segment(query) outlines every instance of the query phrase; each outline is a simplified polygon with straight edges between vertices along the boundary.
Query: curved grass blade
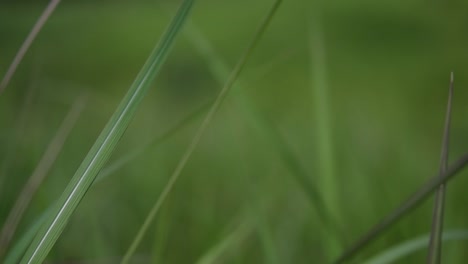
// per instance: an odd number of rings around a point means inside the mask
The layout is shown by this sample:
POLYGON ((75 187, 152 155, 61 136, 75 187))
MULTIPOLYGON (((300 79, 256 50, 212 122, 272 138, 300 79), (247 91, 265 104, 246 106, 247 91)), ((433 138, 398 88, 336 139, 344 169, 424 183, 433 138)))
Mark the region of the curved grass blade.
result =
MULTIPOLYGON (((424 236, 423 236, 409 240, 392 247, 377 255, 364 262, 364 264, 384 264, 397 263, 397 261, 419 250, 426 248, 429 241, 429 234, 424 236)), ((442 237, 441 235, 443 241, 463 241, 468 240, 468 230, 464 229, 465 230, 452 230, 443 232, 442 237)))
MULTIPOLYGON (((445 199, 445 184, 441 184, 438 189, 435 196, 435 202, 433 211, 432 226, 432 230, 430 238, 428 256, 428 263, 435 264, 440 263, 441 255, 441 239, 443 228, 444 207, 445 199)), ((445 121, 443 138, 441 154, 440 167, 440 174, 442 174, 447 170, 448 164, 448 154, 449 144, 450 128, 452 107, 453 89, 454 80, 453 77, 453 71, 451 74, 449 92, 445 121)))
POLYGON ((70 217, 86 193, 114 149, 134 115, 135 111, 149 89, 152 81, 155 77, 165 60, 174 42, 175 38, 179 32, 192 7, 193 0, 185 0, 181 5, 177 13, 159 43, 153 51, 134 82, 103 130, 66 188, 60 199, 52 215, 39 231, 20 263, 38 263, 43 261, 63 230, 70 217))
POLYGON ((85 104, 84 98, 82 96, 72 105, 68 113, 65 117, 56 134, 48 146, 41 159, 21 191, 8 215, 0 233, 0 259, 3 258, 5 251, 8 247, 10 242, 14 235, 17 227, 30 202, 50 170, 62 148, 66 139, 67 139, 83 109, 85 104))
POLYGON ((282 0, 276 0, 268 14, 258 30, 249 46, 244 53, 233 70, 229 78, 221 90, 210 109, 183 155, 155 204, 154 204, 132 243, 124 256, 122 263, 128 263, 131 257, 140 243, 143 237, 167 196, 171 191, 175 183, 179 177, 188 160, 200 141, 209 124, 220 107, 237 78, 241 72, 254 49, 257 45, 261 37, 266 30, 278 8, 282 0))
POLYGON ((468 153, 463 155, 463 156, 447 169, 445 173, 437 175, 429 180, 417 191, 412 195, 396 209, 392 212, 379 223, 373 227, 343 253, 334 263, 342 263, 348 260, 376 238, 405 215, 424 201, 434 191, 442 184, 444 184, 451 179, 468 164, 468 153))
POLYGON ((14 74, 17 68, 21 62, 24 56, 34 40, 50 16, 56 8, 60 1, 61 0, 51 0, 37 21, 29 34, 23 43, 10 66, 7 71, 7 72, 0 83, 0 95, 3 93, 14 74))

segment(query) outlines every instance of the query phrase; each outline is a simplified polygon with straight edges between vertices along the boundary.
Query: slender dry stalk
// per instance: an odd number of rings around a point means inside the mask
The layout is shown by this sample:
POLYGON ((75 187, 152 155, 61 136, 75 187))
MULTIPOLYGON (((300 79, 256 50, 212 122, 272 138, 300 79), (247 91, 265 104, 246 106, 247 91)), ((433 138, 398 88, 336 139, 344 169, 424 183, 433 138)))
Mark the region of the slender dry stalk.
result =
POLYGON ((74 102, 59 128, 56 134, 50 143, 34 171, 24 186, 10 211, 6 220, 0 233, 0 259, 3 258, 5 251, 8 247, 19 223, 23 215, 36 192, 44 180, 58 156, 63 146, 65 141, 72 130, 85 105, 85 101, 84 97, 80 97, 74 102))
POLYGON ((60 2, 60 0, 51 0, 37 21, 27 37, 20 48, 3 79, 0 84, 0 95, 3 93, 8 84, 25 55, 34 40, 46 22, 57 6, 60 2))
MULTIPOLYGON (((428 263, 435 264, 440 263, 441 259, 441 245, 443 226, 444 207, 445 199, 445 184, 441 184, 438 189, 435 196, 435 201, 433 213, 432 224, 432 228, 429 245, 428 258, 428 263)), ((450 82, 448 99, 445 120, 441 154, 440 161, 440 176, 447 171, 448 163, 448 155, 449 143, 450 129, 452 106, 453 91, 454 77, 452 71, 450 78, 450 82)))
POLYGON ((444 184, 451 179, 460 171, 468 165, 468 153, 465 153, 462 157, 449 167, 445 173, 437 175, 429 180, 417 191, 401 204, 398 208, 393 211, 380 222, 374 226, 359 239, 354 243, 337 259, 332 263, 342 263, 351 259, 356 254, 371 242, 381 235, 385 231, 399 220, 405 215, 410 212, 425 200, 434 191, 442 184, 444 184))

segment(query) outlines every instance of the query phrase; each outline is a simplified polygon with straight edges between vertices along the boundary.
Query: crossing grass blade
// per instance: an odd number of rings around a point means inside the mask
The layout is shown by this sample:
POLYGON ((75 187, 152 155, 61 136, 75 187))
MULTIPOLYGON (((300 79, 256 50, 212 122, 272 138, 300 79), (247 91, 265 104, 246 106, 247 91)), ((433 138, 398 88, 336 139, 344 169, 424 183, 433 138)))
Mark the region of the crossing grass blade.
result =
POLYGON ((8 215, 0 233, 0 258, 3 258, 5 251, 8 247, 10 242, 14 235, 17 227, 27 208, 33 197, 41 185, 58 156, 63 146, 65 141, 72 130, 85 105, 85 98, 80 96, 70 108, 69 112, 65 117, 56 134, 48 146, 37 166, 22 189, 8 215))
POLYGON ((44 10, 27 37, 23 43, 10 66, 7 71, 5 75, 0 83, 0 95, 3 93, 14 74, 29 48, 48 19, 55 9, 60 2, 60 0, 51 0, 48 5, 44 10))
MULTIPOLYGON (((435 202, 433 211, 432 230, 430 238, 429 248, 428 253, 428 263, 433 264, 440 263, 441 259, 441 239, 443 228, 443 224, 445 196, 445 184, 441 184, 438 189, 435 196, 435 202)), ((445 121, 441 154, 440 167, 440 174, 442 174, 447 170, 448 164, 448 156, 449 144, 450 128, 452 107, 453 89, 454 80, 452 72, 451 74, 449 92, 445 121)))
POLYGON ((344 252, 343 254, 332 263, 343 263, 351 259, 356 254, 371 242, 381 235, 385 231, 399 220, 405 215, 410 212, 424 201, 433 192, 442 184, 444 184, 455 176, 459 172, 468 165, 468 153, 466 153, 452 165, 448 167, 447 171, 442 174, 438 174, 434 177, 430 179, 417 191, 412 195, 400 206, 382 220, 378 224, 374 226, 344 252))
POLYGON ((259 28, 250 44, 237 63, 230 76, 221 90, 208 112, 176 167, 168 182, 146 218, 144 222, 123 258, 121 263, 129 263, 130 259, 138 246, 162 204, 171 191, 187 162, 200 141, 209 124, 220 107, 237 78, 240 74, 245 65, 271 21, 280 5, 283 0, 276 0, 265 19, 259 28))
POLYGON ((116 110, 92 147, 63 193, 50 218, 48 218, 37 234, 23 257, 21 263, 42 263, 62 232, 70 217, 82 199, 109 157, 117 144, 134 115, 138 106, 145 96, 150 87, 151 83, 159 71, 165 60, 184 22, 188 16, 193 4, 193 0, 185 0, 181 5, 177 13, 158 44, 150 55, 143 67, 116 110))
MULTIPOLYGON (((371 258, 363 262, 365 264, 387 264, 396 263, 401 259, 419 250, 426 248, 429 241, 429 234, 424 236, 418 237, 401 243, 395 246, 391 247, 371 258)), ((465 230, 452 230, 444 231, 442 235, 442 241, 464 241, 468 240, 468 230, 464 229, 465 230)))

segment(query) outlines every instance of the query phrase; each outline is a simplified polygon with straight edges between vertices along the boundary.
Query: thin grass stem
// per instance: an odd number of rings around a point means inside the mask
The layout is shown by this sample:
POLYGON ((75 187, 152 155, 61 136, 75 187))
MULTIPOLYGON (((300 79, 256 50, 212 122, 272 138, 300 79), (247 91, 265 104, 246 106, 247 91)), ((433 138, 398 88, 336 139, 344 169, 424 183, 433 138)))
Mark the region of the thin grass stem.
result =
MULTIPOLYGON (((435 195, 435 202, 433 210, 432 227, 431 235, 429 242, 428 259, 428 263, 432 264, 436 264, 440 263, 441 259, 441 242, 442 238, 443 226, 445 195, 445 184, 441 184, 438 189, 435 195)), ((453 93, 453 83, 454 85, 453 71, 451 74, 448 99, 445 120, 440 161, 440 173, 441 175, 446 172, 448 165, 448 156, 449 146, 450 128, 452 107, 453 93)))
POLYGON ((371 242, 381 235, 385 231, 413 209, 419 205, 430 196, 430 194, 438 188, 440 184, 444 184, 451 179, 467 165, 468 165, 468 153, 465 154, 451 166, 449 166, 446 172, 442 174, 438 174, 429 180, 418 190, 406 200, 396 209, 386 216, 383 220, 373 227, 354 243, 338 258, 332 263, 342 263, 351 259, 356 254, 371 242))
POLYGON ((128 263, 131 257, 140 243, 143 237, 166 198, 172 190, 182 171, 195 149, 198 145, 203 135, 214 116, 219 109, 222 103, 247 62, 256 46, 266 30, 278 8, 282 0, 276 0, 267 16, 254 36, 252 41, 242 56, 233 70, 229 78, 215 100, 209 111, 202 122, 200 126, 176 167, 168 182, 146 218, 144 222, 123 258, 122 263, 128 263))
POLYGON ((0 95, 3 93, 17 69, 22 60, 29 49, 34 40, 37 36, 46 22, 57 6, 60 2, 60 0, 51 0, 35 24, 25 40, 21 46, 15 57, 7 71, 0 83, 0 95))

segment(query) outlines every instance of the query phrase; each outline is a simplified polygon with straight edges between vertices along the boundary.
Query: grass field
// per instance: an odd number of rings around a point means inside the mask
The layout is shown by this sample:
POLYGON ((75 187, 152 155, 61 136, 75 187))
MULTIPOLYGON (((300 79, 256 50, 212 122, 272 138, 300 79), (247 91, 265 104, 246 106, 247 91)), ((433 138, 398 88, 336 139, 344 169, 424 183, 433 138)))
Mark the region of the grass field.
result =
MULTIPOLYGON (((364 233, 438 172, 450 72, 454 72, 455 84, 449 164, 468 150, 468 109, 465 104, 468 99, 467 4, 462 1, 412 3, 405 1, 336 0, 313 4, 306 0, 283 2, 228 95, 219 108, 137 249, 130 263, 327 263, 334 259, 364 233)), ((70 108, 78 98, 85 96, 85 106, 47 175, 20 222, 6 256, 47 208, 58 199, 130 86, 182 1, 63 1, 51 16, 26 55, 4 93, 0 94, 0 220, 2 226, 22 188, 34 170, 70 108)), ((201 124, 208 109, 252 39, 274 1, 205 1, 195 1, 189 19, 130 124, 102 172, 124 157, 130 157, 123 165, 95 182, 79 205, 47 258, 50 263, 115 263, 121 260, 201 124)), ((0 77, 5 73, 19 48, 48 1, 11 1, 0 5, 0 77)), ((403 242, 431 233, 432 197, 349 261, 360 263, 403 242)), ((444 230, 468 230, 466 204, 467 172, 461 172, 447 187, 444 230)), ((466 236, 442 244, 442 263, 464 263, 468 258, 466 236)), ((402 257, 397 263, 420 263, 426 259, 427 246, 402 257)))

